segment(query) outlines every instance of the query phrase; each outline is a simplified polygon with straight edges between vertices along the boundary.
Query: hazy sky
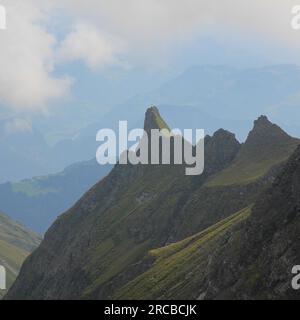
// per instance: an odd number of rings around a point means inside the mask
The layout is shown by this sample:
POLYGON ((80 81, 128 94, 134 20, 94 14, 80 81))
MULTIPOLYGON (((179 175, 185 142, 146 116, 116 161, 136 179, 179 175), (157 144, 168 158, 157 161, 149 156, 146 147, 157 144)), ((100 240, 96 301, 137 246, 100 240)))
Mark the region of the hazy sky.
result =
POLYGON ((248 66, 257 64, 300 63, 300 30, 296 31, 291 28, 292 8, 295 4, 300 4, 300 0, 140 0, 0 0, 0 4, 7 8, 7 31, 0 30, 0 104, 15 110, 38 112, 45 110, 65 97, 73 94, 74 84, 80 82, 72 72, 72 62, 80 63, 91 75, 95 73, 101 74, 108 68, 115 67, 126 70, 143 67, 145 71, 169 69, 180 70, 194 64, 226 64, 248 66), (58 72, 63 69, 64 73, 58 72))

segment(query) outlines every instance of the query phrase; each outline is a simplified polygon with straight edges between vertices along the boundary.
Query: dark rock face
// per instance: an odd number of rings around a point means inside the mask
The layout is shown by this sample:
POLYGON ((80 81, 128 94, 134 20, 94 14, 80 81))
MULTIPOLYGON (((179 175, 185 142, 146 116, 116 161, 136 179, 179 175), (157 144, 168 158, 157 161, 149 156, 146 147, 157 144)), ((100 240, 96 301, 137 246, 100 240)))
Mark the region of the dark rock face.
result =
MULTIPOLYGON (((117 165, 109 175, 93 188, 72 208, 58 219, 46 234, 44 241, 37 251, 25 262, 20 276, 6 298, 29 299, 58 299, 88 297, 105 299, 109 294, 111 289, 122 284, 126 280, 118 281, 112 286, 110 282, 132 264, 138 263, 150 249, 165 245, 169 240, 173 232, 173 224, 179 221, 180 212, 192 193, 204 183, 209 174, 217 171, 227 166, 238 150, 239 144, 232 134, 222 131, 207 140, 208 149, 205 155, 215 161, 207 162, 208 173, 198 177, 186 177, 182 166, 125 166, 117 165), (216 159, 219 155, 219 147, 222 151, 222 161, 216 159), (111 274, 111 268, 115 263, 116 270, 111 274), (99 286, 94 284, 99 281, 99 286)), ((145 122, 153 127, 160 126, 153 117, 160 117, 158 111, 152 108, 147 111, 145 122)), ((123 278, 128 280, 133 272, 123 278)))
POLYGON ((253 154, 260 152, 264 153, 269 152, 274 152, 274 149, 278 148, 282 146, 288 146, 292 140, 290 136, 279 127, 275 124, 271 123, 266 116, 262 116, 254 121, 254 127, 250 132, 247 139, 246 143, 242 150, 245 154, 245 156, 252 153, 253 154))
POLYGON ((212 174, 222 169, 230 163, 231 163, 237 154, 240 149, 241 145, 237 140, 234 134, 223 129, 219 129, 212 137, 207 136, 205 140, 205 170, 207 174, 212 174))
POLYGON ((152 106, 146 111, 144 125, 144 130, 149 134, 152 129, 169 129, 167 124, 165 122, 160 115, 158 108, 154 106, 152 106))
POLYGON ((114 297, 121 299, 132 299, 141 296, 145 299, 300 299, 299 291, 292 290, 292 269, 294 265, 299 265, 300 255, 300 238, 299 234, 300 220, 299 200, 300 194, 300 146, 269 189, 262 193, 252 209, 248 208, 228 218, 224 219, 201 233, 184 241, 159 249, 152 257, 160 256, 152 264, 144 260, 144 266, 145 270, 136 278, 124 285, 121 289, 116 291, 114 297), (250 212, 250 216, 243 216, 246 212, 250 212))
POLYGON ((300 299, 300 293, 292 288, 291 283, 293 275, 291 271, 294 265, 300 265, 300 146, 270 188, 260 196, 253 209, 251 217, 247 223, 240 228, 241 239, 237 239, 236 233, 231 235, 230 244, 225 247, 220 246, 213 258, 208 281, 208 288, 206 298, 255 299, 300 299), (233 250, 239 240, 238 250, 233 250), (226 267, 227 273, 223 273, 226 267))
MULTIPOLYGON (((234 162, 241 150, 240 145, 234 135, 224 130, 219 130, 211 137, 205 137, 205 155, 206 165, 203 175, 191 177, 184 176, 184 166, 147 166, 117 165, 110 174, 89 191, 74 207, 60 217, 48 231, 42 244, 25 262, 20 275, 6 298, 11 299, 106 299, 112 297, 117 290, 150 267, 153 261, 145 259, 150 250, 164 246, 171 242, 182 240, 197 233, 255 202, 259 193, 269 186, 278 170, 270 166, 268 173, 250 184, 212 187, 204 185, 210 177, 224 170, 234 162)), ((228 274, 224 286, 219 287, 219 281, 224 275, 219 273, 219 266, 228 261, 224 254, 229 242, 236 241, 233 231, 228 241, 220 243, 208 256, 209 261, 197 295, 205 298, 223 296, 230 296, 226 291, 229 283, 234 285, 239 268, 239 253, 232 254, 230 265, 234 271, 231 276, 231 269, 225 263, 224 267, 228 274)), ((156 108, 151 108, 146 112, 145 127, 146 131, 156 128, 166 128, 167 126, 156 108)), ((269 125, 264 118, 259 121, 258 126, 263 128, 269 125)), ((250 235, 253 228, 248 226, 245 235, 250 235)), ((268 129, 264 134, 270 133, 268 129)))

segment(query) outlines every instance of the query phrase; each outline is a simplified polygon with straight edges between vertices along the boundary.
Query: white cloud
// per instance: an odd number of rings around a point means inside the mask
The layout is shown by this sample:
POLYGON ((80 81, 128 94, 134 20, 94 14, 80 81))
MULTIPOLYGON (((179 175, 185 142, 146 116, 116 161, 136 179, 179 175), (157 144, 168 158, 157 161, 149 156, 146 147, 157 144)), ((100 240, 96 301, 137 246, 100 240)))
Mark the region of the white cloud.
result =
POLYGON ((97 68, 109 65, 122 63, 118 60, 118 56, 123 50, 121 42, 102 33, 93 25, 86 23, 78 23, 73 29, 71 33, 68 34, 58 49, 57 58, 59 62, 78 60, 81 60, 85 62, 89 68, 97 68))
POLYGON ((0 0, 7 7, 8 17, 8 29, 0 32, 0 101, 18 109, 33 110, 45 109, 52 99, 59 99, 68 93, 71 85, 70 79, 54 77, 53 72, 57 64, 81 59, 89 68, 99 68, 114 64, 127 63, 164 63, 172 56, 174 48, 184 48, 187 41, 194 41, 201 32, 212 29, 219 31, 221 36, 225 31, 255 39, 261 39, 264 43, 277 44, 285 49, 292 49, 296 55, 300 56, 300 33, 293 30, 290 25, 291 19, 291 9, 299 0, 174 0, 34 0, 0 0), (61 10, 61 17, 67 17, 64 22, 69 24, 70 31, 65 34, 62 41, 58 42, 56 33, 48 31, 44 24, 51 25, 53 16, 56 10, 61 10))
POLYGON ((46 19, 39 7, 30 1, 8 0, 10 1, 3 1, 7 11, 7 29, 0 31, 0 43, 1 47, 0 54, 0 102, 15 108, 26 110, 40 110, 46 108, 48 102, 52 99, 60 98, 68 92, 71 83, 69 79, 65 78, 58 78, 51 75, 54 68, 54 47, 56 43, 55 37, 46 31, 45 27, 42 26, 42 22, 46 19))
POLYGON ((278 41, 282 43, 293 45, 295 40, 300 37, 290 28, 291 14, 291 8, 300 1, 298 0, 214 0, 111 0, 55 0, 60 6, 66 8, 76 19, 84 17, 96 23, 101 30, 120 37, 136 50, 150 50, 152 55, 156 50, 159 54, 173 43, 181 43, 208 28, 212 27, 222 32, 228 28, 233 32, 256 36, 268 41, 278 41))

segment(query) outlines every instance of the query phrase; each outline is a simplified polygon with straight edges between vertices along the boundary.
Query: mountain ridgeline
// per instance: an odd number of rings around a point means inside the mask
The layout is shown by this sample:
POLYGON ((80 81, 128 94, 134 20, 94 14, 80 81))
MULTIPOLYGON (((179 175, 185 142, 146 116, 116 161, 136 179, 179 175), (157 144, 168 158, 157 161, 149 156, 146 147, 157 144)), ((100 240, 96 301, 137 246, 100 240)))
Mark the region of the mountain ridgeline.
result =
MULTIPOLYGON (((299 246, 299 239, 291 245, 299 230, 299 153, 299 140, 291 137, 264 117, 260 117, 256 122, 245 143, 241 145, 232 133, 222 129, 218 130, 214 135, 205 137, 205 170, 201 176, 184 176, 184 166, 174 165, 116 165, 110 174, 93 187, 70 209, 58 218, 46 234, 39 248, 26 259, 19 276, 5 299, 175 299, 246 298, 285 298, 290 295, 288 288, 290 276, 287 272, 297 260, 296 250, 299 246), (286 195, 290 200, 285 203, 286 195)), ((145 129, 168 127, 155 107, 146 112, 145 129)))
POLYGON ((83 194, 112 169, 112 165, 100 166, 95 159, 90 161, 80 162, 68 167, 60 173, 37 177, 20 181, 0 184, 0 199, 1 209, 7 213, 11 217, 31 229, 41 234, 44 233, 55 220, 57 216, 66 210, 76 202, 83 194))
POLYGON ((127 119, 130 129, 141 125, 144 111, 141 107, 152 104, 159 104, 161 114, 168 119, 168 123, 171 127, 186 128, 203 128, 210 134, 222 126, 236 133, 238 137, 244 140, 251 125, 251 121, 259 114, 266 114, 296 136, 300 135, 300 128, 297 120, 300 116, 300 68, 296 65, 276 65, 247 69, 222 66, 204 65, 192 67, 174 77, 170 75, 161 77, 161 72, 145 73, 152 79, 145 82, 145 74, 136 81, 136 70, 126 70, 122 76, 107 77, 98 75, 91 85, 79 87, 83 94, 78 96, 78 103, 71 101, 46 117, 39 117, 31 122, 20 114, 12 114, 1 109, 0 118, 0 152, 1 156, 0 183, 8 181, 18 181, 29 177, 46 175, 50 172, 57 172, 74 163, 92 159, 98 146, 94 134, 101 128, 116 129, 119 120, 127 119), (89 106, 87 106, 86 97, 89 97, 89 106))

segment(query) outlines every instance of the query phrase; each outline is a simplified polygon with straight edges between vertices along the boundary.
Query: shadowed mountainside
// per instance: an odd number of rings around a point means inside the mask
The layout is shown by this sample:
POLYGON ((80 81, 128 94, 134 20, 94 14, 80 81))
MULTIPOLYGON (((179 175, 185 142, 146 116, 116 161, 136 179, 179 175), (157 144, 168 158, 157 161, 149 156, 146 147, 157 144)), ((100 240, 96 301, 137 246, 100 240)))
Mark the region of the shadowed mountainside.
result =
MULTIPOLYGON (((257 121, 245 144, 241 147, 233 134, 224 130, 219 130, 211 137, 205 137, 205 172, 200 176, 184 176, 184 166, 168 165, 126 166, 116 165, 112 172, 94 187, 73 207, 59 218, 49 230, 39 248, 27 259, 17 280, 7 296, 8 299, 76 299, 81 298, 104 299, 125 295, 131 283, 152 266, 156 256, 165 259, 164 252, 173 251, 174 247, 180 250, 187 244, 195 243, 196 247, 207 238, 211 239, 213 235, 219 235, 247 218, 258 195, 271 185, 287 158, 296 148, 299 141, 287 135, 268 122, 264 117, 257 121), (264 158, 263 169, 258 176, 256 169, 248 173, 246 180, 242 169, 236 183, 228 185, 210 184, 217 176, 228 170, 247 149, 250 159, 256 158, 269 145, 270 141, 261 139, 260 131, 262 127, 266 136, 273 137, 276 131, 274 146, 278 160, 272 161, 274 154, 269 154, 269 159, 264 158), (148 252, 156 253, 149 258, 148 252), (282 144, 290 146, 286 148, 281 148, 282 144), (179 241, 178 245, 168 245, 179 241), (167 249, 155 250, 166 246, 167 249)), ((145 127, 161 128, 167 126, 156 109, 151 108, 146 112, 145 127)), ((185 297, 182 290, 177 296, 185 297)))

